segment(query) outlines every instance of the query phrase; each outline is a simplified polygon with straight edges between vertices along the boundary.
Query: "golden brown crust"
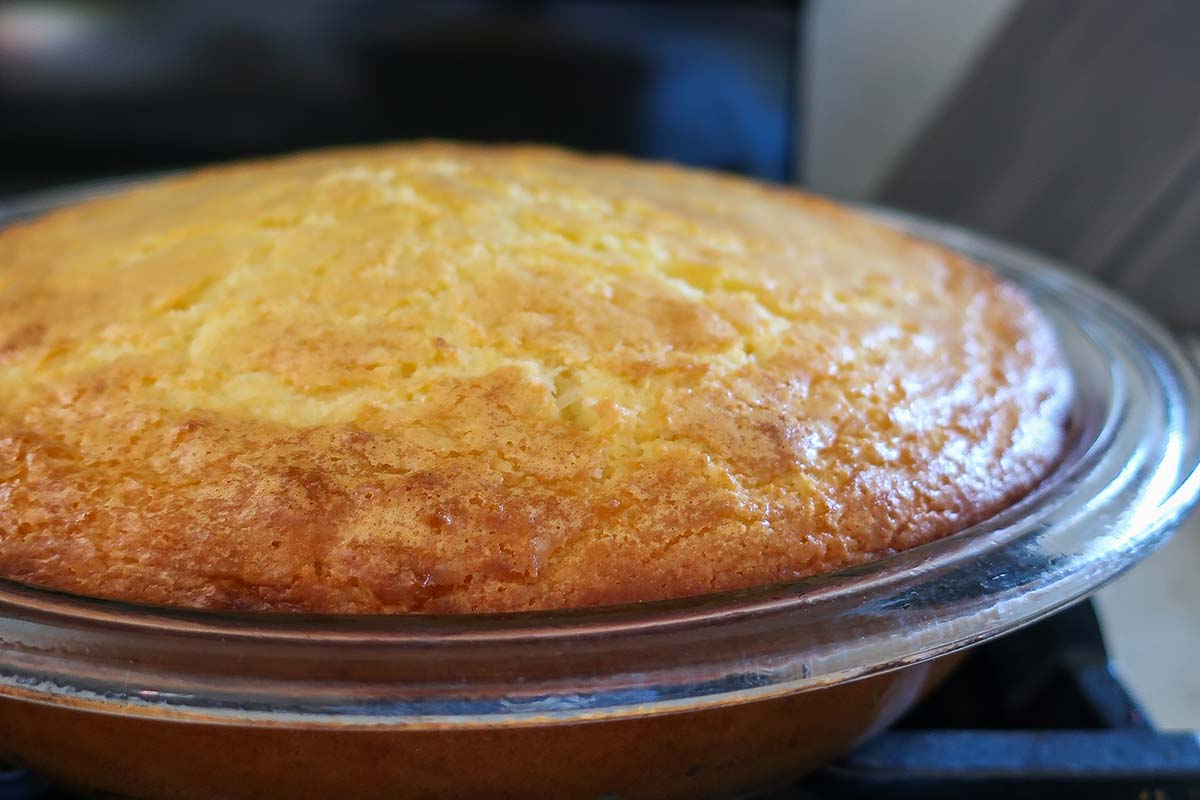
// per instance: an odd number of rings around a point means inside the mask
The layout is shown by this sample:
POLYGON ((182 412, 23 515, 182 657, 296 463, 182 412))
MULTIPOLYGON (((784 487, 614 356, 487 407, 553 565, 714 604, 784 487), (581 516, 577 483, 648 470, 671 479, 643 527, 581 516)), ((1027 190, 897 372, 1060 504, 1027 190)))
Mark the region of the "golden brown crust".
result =
POLYGON ((212 169, 55 213, 0 234, 0 575, 80 593, 180 606, 371 613, 495 611, 655 599, 765 583, 837 569, 948 535, 1014 501, 1042 477, 1061 449, 1069 386, 1050 331, 1021 293, 944 249, 914 241, 825 201, 731 177, 550 150, 422 144, 324 152, 212 169))

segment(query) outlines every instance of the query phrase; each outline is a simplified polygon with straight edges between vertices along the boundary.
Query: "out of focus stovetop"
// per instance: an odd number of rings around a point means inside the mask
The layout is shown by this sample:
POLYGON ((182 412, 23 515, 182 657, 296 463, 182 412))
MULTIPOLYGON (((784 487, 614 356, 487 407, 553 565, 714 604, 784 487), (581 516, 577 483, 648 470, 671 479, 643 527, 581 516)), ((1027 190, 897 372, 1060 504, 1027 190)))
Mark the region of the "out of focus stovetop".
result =
POLYGON ((899 724, 820 773, 772 797, 811 800, 850 797, 939 799, 943 798, 1128 798, 1132 800, 1197 800, 1200 796, 1200 737, 1194 732, 1159 733, 1111 669, 1094 607, 1088 601, 1019 632, 977 648, 961 669, 899 724))

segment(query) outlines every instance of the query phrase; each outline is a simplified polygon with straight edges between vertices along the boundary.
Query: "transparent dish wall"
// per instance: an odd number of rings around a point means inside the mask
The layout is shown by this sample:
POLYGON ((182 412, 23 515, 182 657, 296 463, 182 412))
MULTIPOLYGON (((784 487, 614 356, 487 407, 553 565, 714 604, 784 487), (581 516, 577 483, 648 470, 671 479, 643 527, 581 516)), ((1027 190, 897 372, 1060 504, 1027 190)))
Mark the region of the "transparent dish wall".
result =
MULTIPOLYGON (((949 538, 859 568, 784 585, 692 599, 592 610, 476 616, 354 617, 251 616, 148 608, 63 595, 11 583, 0 583, 0 696, 116 714, 221 724, 356 729, 515 726, 647 716, 669 711, 711 708, 821 688, 935 658, 1027 624, 1081 598, 1145 556, 1160 543, 1200 493, 1200 387, 1194 366, 1158 324, 1110 292, 1041 258, 954 228, 879 209, 865 209, 886 223, 961 251, 1025 288, 1056 326, 1077 385, 1070 449, 1055 474, 1030 496, 993 519, 949 538)), ((121 187, 117 184, 50 194, 0 207, 0 225, 121 187)))

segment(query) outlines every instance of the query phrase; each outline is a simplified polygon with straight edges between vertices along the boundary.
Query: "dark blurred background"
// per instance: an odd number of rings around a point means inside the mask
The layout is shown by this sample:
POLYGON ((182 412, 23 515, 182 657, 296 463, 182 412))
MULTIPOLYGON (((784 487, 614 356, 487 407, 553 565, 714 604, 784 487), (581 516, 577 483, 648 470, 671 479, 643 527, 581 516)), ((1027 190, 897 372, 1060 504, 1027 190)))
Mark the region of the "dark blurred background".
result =
POLYGON ((784 180, 793 175, 800 6, 798 2, 387 2, 380 0, 294 0, 290 2, 164 2, 10 3, 0 6, 0 145, 6 161, 1 189, 22 189, 96 174, 143 170, 337 143, 428 137, 497 141, 549 141, 582 149, 629 152, 784 180))

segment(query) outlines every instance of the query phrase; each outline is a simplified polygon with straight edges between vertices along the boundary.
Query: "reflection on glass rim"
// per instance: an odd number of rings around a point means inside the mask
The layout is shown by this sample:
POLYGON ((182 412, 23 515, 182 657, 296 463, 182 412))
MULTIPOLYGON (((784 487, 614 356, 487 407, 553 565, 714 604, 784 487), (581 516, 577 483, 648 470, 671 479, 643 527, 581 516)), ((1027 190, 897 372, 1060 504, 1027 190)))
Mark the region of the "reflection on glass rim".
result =
MULTIPOLYGON (((870 675, 952 652, 1037 620, 1095 590, 1157 547, 1200 494, 1200 383, 1194 366, 1157 323, 1112 293, 1046 260, 960 229, 888 210, 863 208, 887 224, 959 250, 1022 286, 1054 323, 1077 385, 1071 444, 1057 470, 1033 493, 1006 511, 966 531, 870 564, 790 583, 693 598, 608 608, 481 615, 358 617, 270 615, 153 608, 72 596, 0 581, 0 695, 119 713, 226 723, 403 727, 507 725, 635 716, 784 695, 870 675)), ((122 182, 48 194, 0 206, 0 224, 129 185, 122 182)))

